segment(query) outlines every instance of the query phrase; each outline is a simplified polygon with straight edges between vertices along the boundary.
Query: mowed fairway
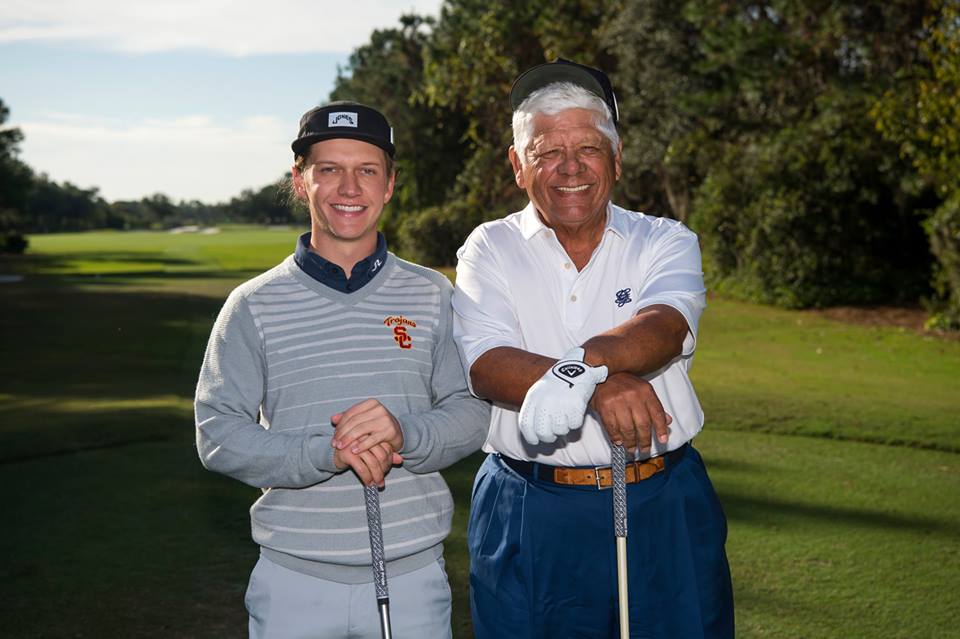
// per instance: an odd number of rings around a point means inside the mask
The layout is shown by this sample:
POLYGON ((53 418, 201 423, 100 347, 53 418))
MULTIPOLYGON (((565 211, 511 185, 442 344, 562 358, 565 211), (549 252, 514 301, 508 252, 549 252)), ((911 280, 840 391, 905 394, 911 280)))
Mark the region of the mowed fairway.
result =
MULTIPOLYGON (((242 593, 258 551, 250 539, 247 510, 259 491, 202 469, 193 446, 192 393, 210 327, 225 296, 238 283, 290 254, 297 231, 233 228, 218 234, 100 233, 32 237, 30 256, 0 259, 0 275, 25 274, 21 282, 0 283, 0 480, 5 488, 0 558, 0 637, 242 637, 247 629, 242 593)), ((728 550, 734 579, 739 637, 960 637, 960 344, 897 330, 846 325, 803 314, 712 298, 701 324, 694 376, 708 422, 698 442, 730 520, 728 550)), ((477 454, 444 473, 457 499, 454 530, 445 547, 455 600, 454 636, 470 637, 464 533, 472 476, 481 458, 477 454)))

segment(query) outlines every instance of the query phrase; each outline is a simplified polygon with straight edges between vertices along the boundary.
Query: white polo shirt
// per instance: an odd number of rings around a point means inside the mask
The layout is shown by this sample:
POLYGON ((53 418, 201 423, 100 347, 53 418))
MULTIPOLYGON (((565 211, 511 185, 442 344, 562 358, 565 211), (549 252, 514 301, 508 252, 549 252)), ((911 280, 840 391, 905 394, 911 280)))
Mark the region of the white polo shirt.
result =
MULTIPOLYGON (((640 309, 661 303, 677 309, 686 319, 689 328, 681 355, 661 370, 647 376, 667 413, 673 417, 667 444, 652 443, 654 456, 677 448, 701 431, 704 416, 688 375, 695 345, 698 320, 706 304, 699 246, 696 235, 677 221, 635 213, 609 203, 606 227, 600 243, 583 270, 578 272, 551 229, 544 225, 531 202, 524 210, 477 227, 458 251, 456 288, 453 297, 455 339, 461 349, 469 381, 469 368, 487 350, 505 345, 557 359, 570 349, 630 319, 640 309)), ((494 404, 485 451, 559 466, 608 465, 611 461, 609 443, 595 413, 589 409, 583 427, 551 444, 528 445, 518 429, 518 411, 494 404)))

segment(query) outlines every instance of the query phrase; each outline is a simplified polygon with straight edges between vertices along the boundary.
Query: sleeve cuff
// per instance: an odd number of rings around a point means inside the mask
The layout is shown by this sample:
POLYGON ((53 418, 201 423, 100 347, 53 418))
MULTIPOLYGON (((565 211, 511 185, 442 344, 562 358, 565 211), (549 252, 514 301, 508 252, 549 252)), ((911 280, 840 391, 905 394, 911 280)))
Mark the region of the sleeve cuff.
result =
POLYGON ((339 473, 342 469, 337 468, 334 459, 334 450, 330 443, 330 438, 314 436, 309 439, 308 446, 308 453, 311 461, 316 468, 322 471, 333 473, 339 473))
POLYGON ((520 348, 518 341, 510 338, 505 335, 491 335, 470 340, 463 338, 460 341, 463 351, 464 358, 467 363, 467 372, 480 357, 489 350, 500 347, 505 347, 520 348))
POLYGON ((693 311, 688 305, 680 303, 670 298, 658 298, 654 297, 644 299, 639 302, 637 313, 643 309, 655 305, 663 305, 671 307, 680 313, 685 319, 688 329, 683 342, 681 354, 682 357, 688 357, 695 351, 696 343, 697 321, 699 317, 699 312, 695 316, 693 311))
POLYGON ((414 414, 404 414, 397 417, 403 436, 404 443, 402 448, 400 454, 405 457, 409 454, 414 452, 419 448, 422 438, 421 424, 414 414))

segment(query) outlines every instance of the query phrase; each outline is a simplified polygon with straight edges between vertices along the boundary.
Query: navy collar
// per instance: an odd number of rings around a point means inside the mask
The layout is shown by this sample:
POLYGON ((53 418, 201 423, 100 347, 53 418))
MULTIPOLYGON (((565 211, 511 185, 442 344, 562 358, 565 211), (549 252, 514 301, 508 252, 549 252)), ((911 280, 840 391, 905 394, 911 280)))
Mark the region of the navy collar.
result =
POLYGON ((376 249, 372 254, 356 263, 352 268, 351 277, 347 278, 343 269, 310 250, 311 232, 308 231, 299 237, 294 256, 295 263, 307 274, 317 281, 340 292, 350 293, 358 290, 371 281, 381 267, 386 263, 387 249, 384 235, 378 231, 376 249))

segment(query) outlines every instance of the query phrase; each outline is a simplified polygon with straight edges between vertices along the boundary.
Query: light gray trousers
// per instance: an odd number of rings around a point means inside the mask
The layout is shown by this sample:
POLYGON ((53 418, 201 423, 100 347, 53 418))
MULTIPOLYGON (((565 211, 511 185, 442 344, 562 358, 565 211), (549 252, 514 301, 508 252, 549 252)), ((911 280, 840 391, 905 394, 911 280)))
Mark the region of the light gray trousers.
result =
MULTIPOLYGON (((381 635, 375 590, 372 582, 352 585, 328 581, 294 571, 278 565, 261 555, 251 575, 246 593, 245 602, 249 617, 249 638, 254 639, 379 639, 381 635)), ((451 639, 451 592, 441 558, 426 567, 388 579, 391 625, 395 638, 451 639)))

